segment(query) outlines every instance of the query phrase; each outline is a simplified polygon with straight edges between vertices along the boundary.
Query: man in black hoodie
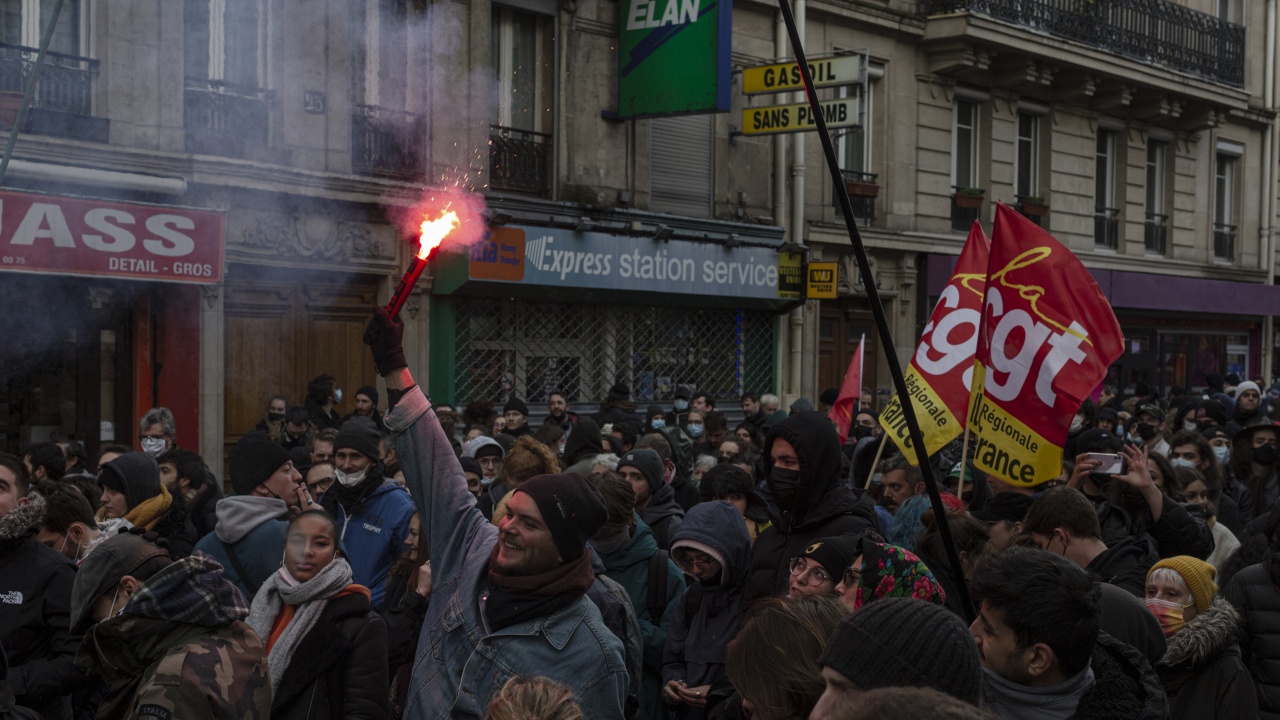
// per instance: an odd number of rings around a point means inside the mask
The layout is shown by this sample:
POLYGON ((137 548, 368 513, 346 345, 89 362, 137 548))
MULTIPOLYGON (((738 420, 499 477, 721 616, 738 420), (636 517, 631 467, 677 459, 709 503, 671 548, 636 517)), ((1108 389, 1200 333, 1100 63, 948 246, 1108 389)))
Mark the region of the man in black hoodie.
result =
POLYGON ((664 463, 656 451, 647 449, 627 451, 619 460, 616 472, 631 484, 636 496, 635 510, 650 528, 659 547, 664 550, 669 550, 672 538, 680 526, 684 516, 684 509, 676 502, 674 490, 664 479, 664 463))
POLYGON ((798 555, 817 538, 849 534, 882 540, 878 534, 874 501, 866 494, 859 496, 840 484, 841 456, 839 439, 830 419, 816 412, 800 412, 781 421, 767 434, 763 460, 769 489, 777 508, 770 527, 760 533, 753 546, 745 599, 748 602, 786 592, 789 575, 788 560, 798 555))

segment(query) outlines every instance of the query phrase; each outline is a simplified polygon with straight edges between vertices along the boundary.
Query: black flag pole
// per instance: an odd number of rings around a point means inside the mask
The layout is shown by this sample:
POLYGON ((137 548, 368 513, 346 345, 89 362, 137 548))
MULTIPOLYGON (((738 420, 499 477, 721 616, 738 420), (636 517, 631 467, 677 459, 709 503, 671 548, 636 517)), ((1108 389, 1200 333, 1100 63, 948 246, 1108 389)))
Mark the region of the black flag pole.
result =
POLYGON ((865 281, 863 285, 877 325, 882 347, 887 349, 886 355, 895 390, 899 397, 903 413, 924 479, 955 581, 966 616, 971 621, 976 618, 976 611, 968 591, 958 553, 947 520, 946 509, 942 501, 934 471, 926 451, 917 417, 908 392, 887 319, 873 276, 865 246, 857 228, 850 199, 842 177, 835 151, 816 92, 789 0, 778 0, 802 78, 805 91, 844 218, 860 272, 865 281))

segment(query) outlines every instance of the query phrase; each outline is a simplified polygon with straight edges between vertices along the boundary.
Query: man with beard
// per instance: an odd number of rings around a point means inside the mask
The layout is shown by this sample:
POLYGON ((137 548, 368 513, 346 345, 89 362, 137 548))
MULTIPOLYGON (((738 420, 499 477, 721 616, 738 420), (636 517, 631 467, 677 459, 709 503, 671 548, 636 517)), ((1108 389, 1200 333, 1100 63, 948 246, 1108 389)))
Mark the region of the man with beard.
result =
POLYGON ((664 480, 665 472, 664 462, 656 451, 648 449, 638 449, 625 453, 619 460, 616 472, 630 483, 635 493, 635 510, 651 530, 655 540, 661 549, 668 550, 672 538, 682 522, 685 512, 676 500, 674 489, 664 480))
POLYGON ((371 419, 380 432, 386 433, 387 429, 381 413, 377 410, 379 397, 377 389, 372 386, 364 386, 355 391, 354 395, 355 407, 354 411, 343 418, 343 422, 356 417, 366 417, 371 419))
POLYGON ((487 702, 512 676, 536 674, 572 686, 587 720, 612 720, 623 716, 629 681, 621 641, 604 626, 599 609, 584 595, 595 579, 585 541, 607 520, 604 506, 585 480, 576 475, 544 475, 527 480, 512 495, 498 528, 478 511, 459 464, 427 400, 409 372, 401 343, 403 325, 378 307, 364 335, 377 367, 387 381, 392 408, 387 420, 396 438, 396 449, 427 535, 436 593, 428 609, 410 684, 407 716, 436 720, 477 719, 485 715, 487 702))
POLYGON ((321 506, 336 519, 353 574, 353 582, 370 589, 370 603, 376 607, 382 605, 386 579, 391 567, 403 552, 403 541, 408 535, 410 521, 414 513, 413 501, 395 481, 383 476, 383 467, 379 459, 379 447, 382 436, 369 418, 355 417, 343 424, 334 443, 335 450, 336 480, 322 498, 321 506))
POLYGON ((548 416, 543 424, 555 424, 561 427, 567 436, 572 427, 578 420, 578 415, 569 409, 569 403, 566 393, 559 391, 555 391, 549 394, 547 404, 548 416))

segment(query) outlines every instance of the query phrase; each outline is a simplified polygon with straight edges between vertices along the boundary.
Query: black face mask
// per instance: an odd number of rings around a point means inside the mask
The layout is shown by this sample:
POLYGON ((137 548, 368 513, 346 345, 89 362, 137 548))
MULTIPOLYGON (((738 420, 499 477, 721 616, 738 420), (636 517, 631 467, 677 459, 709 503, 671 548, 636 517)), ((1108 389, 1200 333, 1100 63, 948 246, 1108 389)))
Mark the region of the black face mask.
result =
POLYGON ((1135 432, 1144 442, 1153 439, 1157 433, 1157 427, 1149 424, 1139 422, 1136 425, 1135 432))
POLYGON ((800 471, 787 469, 775 466, 771 470, 768 480, 768 485, 776 505, 782 512, 789 512, 793 509, 795 498, 800 486, 800 471))
POLYGON ((1253 448, 1251 455, 1252 462, 1262 466, 1270 467, 1276 463, 1276 447, 1268 444, 1253 448))
POLYGON ((852 429, 850 436, 856 440, 860 440, 872 436, 873 432, 873 428, 856 424, 852 429))
POLYGON ((275 422, 283 421, 285 417, 285 413, 281 412, 281 413, 268 412, 268 420, 275 422))

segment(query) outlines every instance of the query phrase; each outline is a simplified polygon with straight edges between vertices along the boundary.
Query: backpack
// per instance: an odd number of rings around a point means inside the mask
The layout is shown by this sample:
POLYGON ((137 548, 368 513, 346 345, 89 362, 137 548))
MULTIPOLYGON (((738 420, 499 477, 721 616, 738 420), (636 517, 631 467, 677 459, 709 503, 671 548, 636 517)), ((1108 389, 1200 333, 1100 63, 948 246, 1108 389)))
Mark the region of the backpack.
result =
POLYGON ((656 625, 660 625, 666 606, 668 580, 667 563, 669 556, 667 551, 658 549, 649 559, 647 584, 648 588, 647 606, 650 622, 656 625))

